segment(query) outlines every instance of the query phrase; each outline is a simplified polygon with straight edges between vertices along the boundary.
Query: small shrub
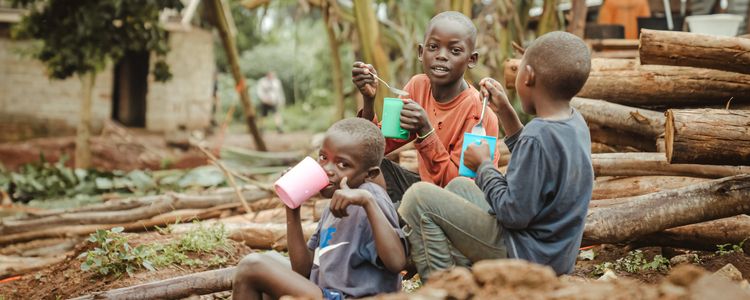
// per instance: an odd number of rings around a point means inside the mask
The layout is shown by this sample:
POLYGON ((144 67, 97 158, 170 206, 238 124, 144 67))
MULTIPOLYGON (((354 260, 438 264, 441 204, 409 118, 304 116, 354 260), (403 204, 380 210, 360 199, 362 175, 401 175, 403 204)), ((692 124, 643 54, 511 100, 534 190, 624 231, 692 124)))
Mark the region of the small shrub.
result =
POLYGON ((91 270, 103 275, 113 274, 118 277, 124 273, 132 276, 133 272, 142 267, 151 270, 155 270, 149 258, 152 256, 151 250, 143 245, 135 247, 130 246, 126 237, 121 234, 123 227, 116 227, 109 230, 98 230, 87 239, 97 245, 94 249, 81 254, 78 258, 85 258, 85 260, 81 265, 81 270, 86 271, 91 270))
POLYGON ((718 250, 715 253, 720 256, 722 256, 730 254, 737 252, 738 253, 744 253, 744 251, 743 247, 748 238, 746 238, 738 244, 734 244, 728 243, 726 244, 716 245, 718 250))
POLYGON ((606 262, 595 266, 592 275, 597 276, 603 275, 607 269, 631 273, 638 273, 642 271, 652 270, 662 272, 668 271, 670 268, 670 261, 661 255, 656 255, 650 263, 645 257, 641 250, 636 250, 630 252, 624 257, 618 259, 614 262, 606 262))

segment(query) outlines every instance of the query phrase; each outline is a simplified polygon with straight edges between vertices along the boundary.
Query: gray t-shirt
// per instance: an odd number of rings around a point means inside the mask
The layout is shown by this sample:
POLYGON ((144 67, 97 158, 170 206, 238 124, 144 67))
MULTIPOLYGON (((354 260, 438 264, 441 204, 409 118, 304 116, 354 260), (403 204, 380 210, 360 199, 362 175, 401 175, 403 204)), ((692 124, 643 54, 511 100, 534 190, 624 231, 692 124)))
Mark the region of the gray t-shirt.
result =
MULTIPOLYGON (((345 297, 358 298, 383 293, 395 292, 400 290, 401 282, 401 274, 389 272, 383 265, 377 253, 373 233, 365 210, 361 207, 352 205, 347 208, 348 217, 337 218, 332 215, 329 210, 325 210, 319 222, 318 228, 308 242, 308 248, 315 252, 313 265, 310 275, 310 280, 322 288, 334 290, 343 293, 345 297)), ((370 192, 392 227, 396 230, 404 246, 406 242, 403 232, 398 226, 398 219, 397 214, 390 199, 383 188, 373 183, 364 183, 359 188, 370 192)))
POLYGON ((488 162, 483 163, 478 170, 477 184, 484 191, 486 198, 504 229, 503 236, 510 258, 519 258, 550 266, 559 274, 572 273, 580 245, 589 202, 592 194, 594 175, 591 160, 591 142, 588 128, 580 113, 574 109, 572 116, 568 119, 556 121, 535 119, 528 123, 521 132, 509 137, 505 141, 512 154, 506 175, 502 174, 488 162))

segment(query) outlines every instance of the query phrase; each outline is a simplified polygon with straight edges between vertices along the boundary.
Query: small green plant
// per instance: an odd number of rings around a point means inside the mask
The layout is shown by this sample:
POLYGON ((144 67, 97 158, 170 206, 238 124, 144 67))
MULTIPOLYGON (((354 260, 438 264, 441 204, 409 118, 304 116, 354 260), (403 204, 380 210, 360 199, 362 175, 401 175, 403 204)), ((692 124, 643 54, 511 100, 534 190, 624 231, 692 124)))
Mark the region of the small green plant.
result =
POLYGON ((423 284, 419 275, 417 274, 411 278, 402 280, 402 291, 408 293, 412 293, 416 291, 421 288, 423 284))
POLYGON ((595 266, 592 275, 597 276, 603 275, 607 269, 631 273, 638 273, 642 271, 650 270, 662 272, 668 271, 670 267, 670 261, 661 255, 656 255, 650 263, 645 257, 641 250, 636 250, 630 252, 624 257, 618 259, 614 262, 606 262, 595 266))
POLYGON ((737 252, 738 253, 744 253, 744 251, 743 247, 748 238, 746 238, 738 244, 733 244, 729 243, 725 244, 717 245, 717 250, 715 253, 720 256, 722 256, 730 254, 737 252))
POLYGON ((149 270, 155 270, 152 263, 149 259, 152 255, 152 251, 143 245, 135 247, 130 246, 126 237, 121 234, 123 227, 116 227, 109 230, 98 230, 87 239, 96 245, 94 249, 81 254, 78 258, 85 258, 85 260, 81 265, 81 270, 86 271, 91 270, 103 275, 113 274, 118 277, 124 273, 132 276, 137 269, 143 267, 149 270))
MULTIPOLYGON (((221 223, 205 227, 198 223, 198 228, 182 235, 179 239, 163 244, 141 245, 132 248, 125 236, 121 234, 123 227, 117 227, 110 230, 100 230, 90 236, 88 240, 96 245, 95 249, 82 253, 78 258, 86 258, 80 267, 84 271, 94 270, 102 275, 114 274, 119 277, 123 272, 132 275, 138 269, 143 268, 153 271, 157 268, 171 265, 198 266, 208 267, 226 264, 227 260, 225 256, 215 254, 205 260, 191 258, 189 254, 213 253, 218 250, 229 255, 231 248, 228 241, 228 233, 221 223)), ((160 230, 160 232, 172 233, 172 225, 160 230)))

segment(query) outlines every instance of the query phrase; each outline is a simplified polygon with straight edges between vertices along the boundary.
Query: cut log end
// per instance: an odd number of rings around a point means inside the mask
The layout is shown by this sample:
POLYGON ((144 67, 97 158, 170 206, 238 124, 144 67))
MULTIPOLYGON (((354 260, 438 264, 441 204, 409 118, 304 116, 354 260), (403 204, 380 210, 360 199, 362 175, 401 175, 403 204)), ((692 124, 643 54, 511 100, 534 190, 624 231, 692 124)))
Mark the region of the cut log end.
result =
POLYGON ((672 163, 673 152, 674 132, 674 112, 670 109, 665 112, 666 118, 665 122, 664 143, 664 147, 666 154, 667 162, 672 163))

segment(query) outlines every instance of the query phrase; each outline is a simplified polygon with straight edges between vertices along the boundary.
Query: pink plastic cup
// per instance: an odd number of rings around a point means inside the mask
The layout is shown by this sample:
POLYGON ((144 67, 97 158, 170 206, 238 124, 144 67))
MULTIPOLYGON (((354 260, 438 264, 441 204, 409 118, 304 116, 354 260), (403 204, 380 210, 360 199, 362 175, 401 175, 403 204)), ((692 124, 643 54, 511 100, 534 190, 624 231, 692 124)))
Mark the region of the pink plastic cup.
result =
POLYGON ((293 209, 298 207, 304 202, 312 197, 329 184, 328 176, 323 168, 311 157, 306 157, 275 182, 274 187, 277 194, 282 201, 289 207, 293 209))

